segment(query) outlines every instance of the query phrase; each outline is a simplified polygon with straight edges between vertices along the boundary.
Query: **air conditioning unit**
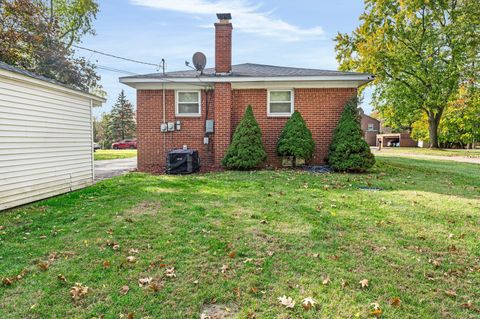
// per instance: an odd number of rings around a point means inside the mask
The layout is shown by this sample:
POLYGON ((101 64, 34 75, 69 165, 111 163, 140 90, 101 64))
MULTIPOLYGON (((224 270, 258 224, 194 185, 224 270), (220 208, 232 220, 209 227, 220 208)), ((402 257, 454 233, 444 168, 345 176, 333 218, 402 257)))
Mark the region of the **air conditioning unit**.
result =
POLYGON ((188 174, 193 173, 198 171, 200 167, 200 162, 197 150, 191 149, 177 149, 169 152, 167 156, 167 174, 188 174))

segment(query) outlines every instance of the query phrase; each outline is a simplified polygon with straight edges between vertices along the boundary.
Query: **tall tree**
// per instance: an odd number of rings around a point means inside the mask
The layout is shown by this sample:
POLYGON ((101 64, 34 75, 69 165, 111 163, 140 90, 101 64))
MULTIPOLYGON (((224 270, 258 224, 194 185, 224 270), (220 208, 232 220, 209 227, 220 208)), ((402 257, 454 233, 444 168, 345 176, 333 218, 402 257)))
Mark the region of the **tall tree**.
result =
MULTIPOLYGON (((63 16, 57 15, 52 19, 50 11, 44 2, 37 0, 1 0, 0 13, 0 60, 7 63, 50 78, 84 91, 102 91, 99 82, 100 78, 95 71, 95 66, 84 58, 76 58, 64 38, 65 31, 59 22, 63 16)), ((75 39, 79 39, 80 33, 76 32, 75 39)))
POLYGON ((125 95, 124 90, 122 90, 117 99, 117 101, 113 107, 110 116, 110 126, 113 133, 113 137, 118 140, 119 139, 126 139, 131 138, 135 136, 136 128, 135 114, 133 106, 131 102, 129 102, 125 95))
POLYGON ((48 7, 50 12, 50 21, 57 21, 61 29, 60 37, 67 43, 67 47, 71 47, 75 42, 79 42, 82 36, 89 34, 95 34, 93 27, 93 23, 99 10, 99 7, 96 0, 43 0, 48 7))
POLYGON ((374 107, 382 112, 394 108, 396 116, 408 122, 420 119, 423 112, 428 120, 430 140, 432 147, 439 147, 438 140, 439 125, 448 103, 456 94, 462 82, 474 79, 478 84, 478 73, 480 18, 480 2, 476 0, 365 0, 365 12, 360 16, 361 24, 352 34, 338 34, 336 38, 336 50, 341 69, 373 73, 376 77, 375 83, 374 107))
POLYGON ((113 142, 115 142, 114 135, 112 131, 111 122, 111 117, 109 113, 103 113, 100 120, 100 125, 101 129, 98 131, 102 133, 102 134, 98 136, 99 140, 98 141, 101 145, 103 149, 110 149, 113 142))

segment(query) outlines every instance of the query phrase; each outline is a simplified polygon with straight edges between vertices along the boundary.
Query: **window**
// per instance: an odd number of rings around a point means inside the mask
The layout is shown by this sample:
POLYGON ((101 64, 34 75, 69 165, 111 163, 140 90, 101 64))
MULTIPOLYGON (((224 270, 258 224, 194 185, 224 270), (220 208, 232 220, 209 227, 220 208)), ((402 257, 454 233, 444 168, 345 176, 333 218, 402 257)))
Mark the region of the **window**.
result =
POLYGON ((374 131, 374 124, 373 123, 369 123, 368 126, 367 131, 374 131))
POLYGON ((177 91, 176 100, 176 116, 200 116, 201 112, 201 91, 177 91))
POLYGON ((293 90, 273 90, 268 92, 268 112, 267 112, 269 116, 290 116, 293 112, 293 90))

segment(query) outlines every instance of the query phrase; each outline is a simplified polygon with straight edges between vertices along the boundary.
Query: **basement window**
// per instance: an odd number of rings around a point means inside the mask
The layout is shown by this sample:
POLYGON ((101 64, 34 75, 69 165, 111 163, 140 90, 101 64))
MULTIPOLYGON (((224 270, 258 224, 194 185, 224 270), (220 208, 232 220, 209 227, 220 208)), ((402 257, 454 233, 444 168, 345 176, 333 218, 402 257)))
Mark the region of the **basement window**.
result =
POLYGON ((201 116, 201 91, 176 91, 176 108, 175 112, 177 116, 201 116))
POLYGON ((268 116, 290 116, 293 112, 294 107, 293 98, 293 90, 272 90, 268 92, 268 116))

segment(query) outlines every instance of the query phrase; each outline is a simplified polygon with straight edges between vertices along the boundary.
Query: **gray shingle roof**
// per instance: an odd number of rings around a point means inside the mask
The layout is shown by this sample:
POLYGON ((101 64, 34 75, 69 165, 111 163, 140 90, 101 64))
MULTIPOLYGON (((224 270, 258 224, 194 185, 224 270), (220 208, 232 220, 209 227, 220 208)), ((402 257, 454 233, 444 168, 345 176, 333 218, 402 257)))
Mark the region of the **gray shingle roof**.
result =
MULTIPOLYGON (((304 68, 286 67, 267 65, 248 63, 233 65, 231 74, 225 75, 215 75, 215 68, 208 68, 204 70, 202 77, 231 76, 238 77, 293 77, 298 76, 302 77, 315 76, 337 76, 360 75, 368 76, 369 74, 353 72, 332 71, 328 70, 310 69, 304 68)), ((136 78, 194 78, 198 76, 198 72, 194 70, 187 70, 185 71, 177 71, 162 73, 156 73, 123 77, 121 79, 136 78)))

